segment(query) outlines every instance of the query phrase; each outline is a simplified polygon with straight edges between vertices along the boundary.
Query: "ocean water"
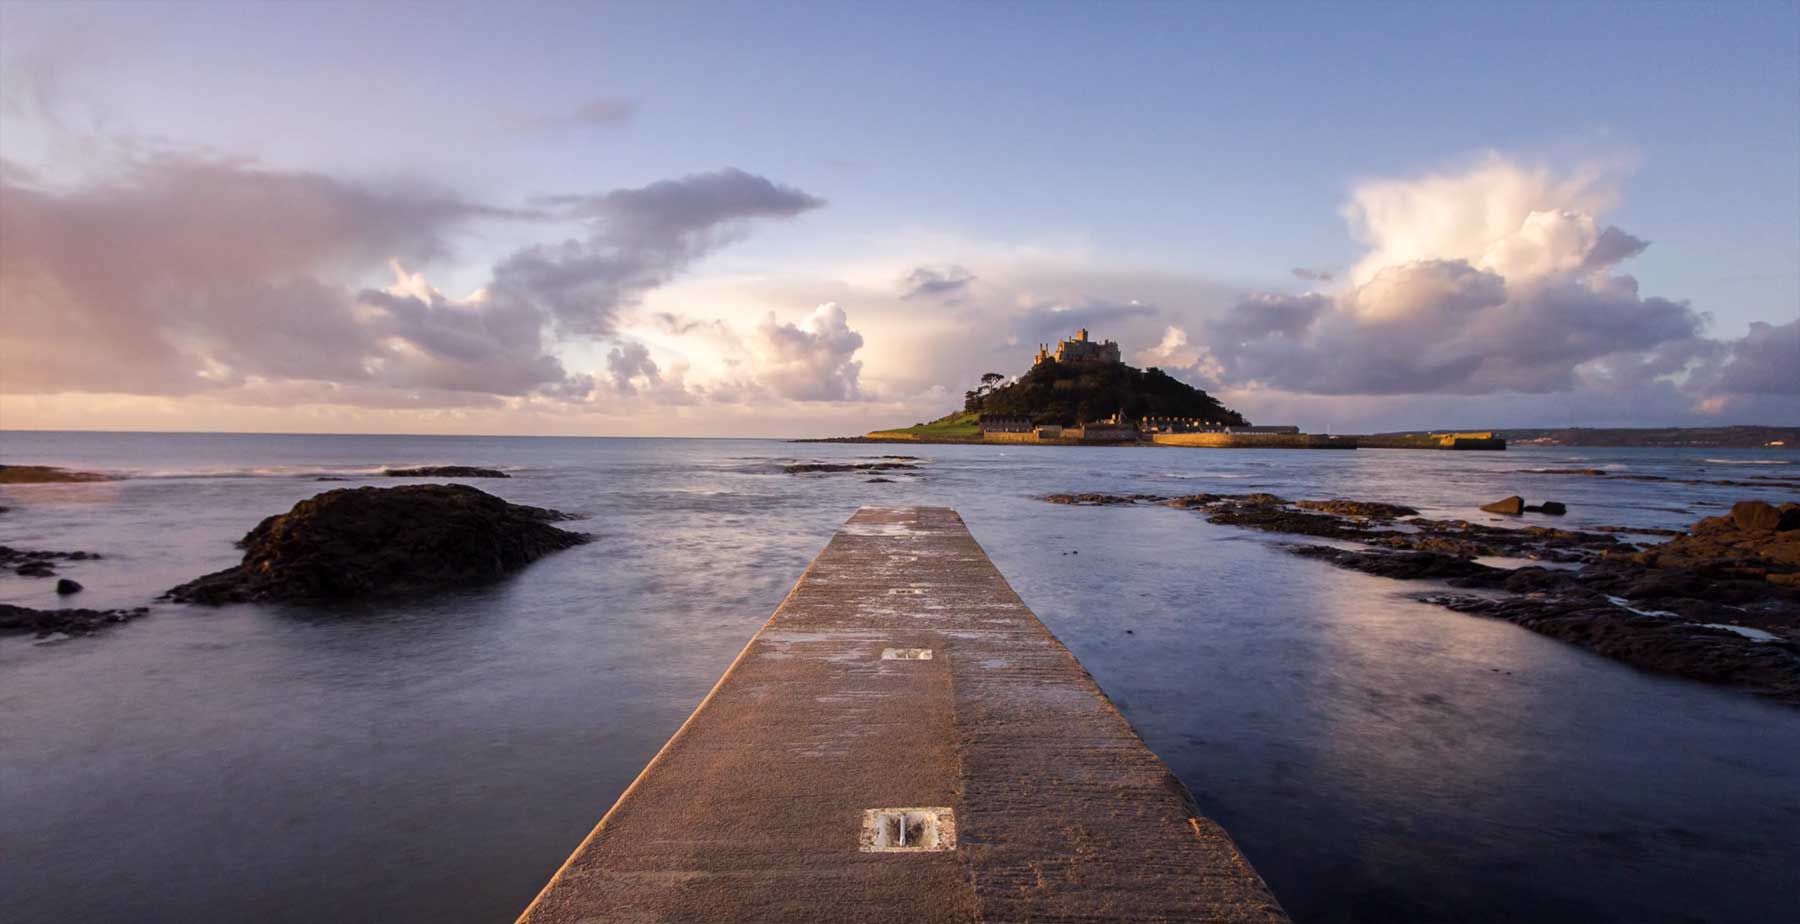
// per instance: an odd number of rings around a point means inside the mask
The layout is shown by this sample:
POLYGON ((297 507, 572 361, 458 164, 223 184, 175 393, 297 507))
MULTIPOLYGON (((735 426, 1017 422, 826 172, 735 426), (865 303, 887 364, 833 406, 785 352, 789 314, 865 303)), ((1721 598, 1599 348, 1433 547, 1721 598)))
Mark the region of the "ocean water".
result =
MULTIPOLYGON (((1800 477, 1793 455, 1770 451, 1522 448, 1503 453, 1355 452, 802 444, 772 441, 0 433, 0 462, 53 464, 134 474, 105 484, 0 487, 0 545, 100 551, 103 560, 67 564, 85 606, 142 606, 167 587, 236 562, 235 540, 263 517, 326 488, 320 474, 363 480, 385 465, 456 463, 506 467, 514 478, 470 482, 510 500, 580 513, 598 542, 546 558, 503 584, 374 606, 155 606, 152 615, 88 639, 0 638, 0 918, 15 922, 485 922, 511 920, 702 697, 842 521, 863 503, 955 506, 1022 597, 1075 653, 1302 921, 1763 921, 1793 919, 1800 846, 1800 712, 1727 689, 1642 672, 1518 628, 1410 601, 1421 588, 1286 555, 1282 537, 1209 525, 1196 513, 1162 508, 1068 508, 1038 501, 1045 492, 1247 492, 1402 501, 1434 515, 1480 517, 1475 506, 1511 493, 1569 504, 1565 525, 1680 527, 1748 496, 1783 501, 1795 492, 1520 473, 1529 468, 1584 468, 1702 478, 1800 477), (866 457, 892 451, 923 457, 919 471, 876 484, 852 474, 784 475, 785 460, 866 457)), ((50 581, 0 575, 0 601, 55 607, 50 581)))

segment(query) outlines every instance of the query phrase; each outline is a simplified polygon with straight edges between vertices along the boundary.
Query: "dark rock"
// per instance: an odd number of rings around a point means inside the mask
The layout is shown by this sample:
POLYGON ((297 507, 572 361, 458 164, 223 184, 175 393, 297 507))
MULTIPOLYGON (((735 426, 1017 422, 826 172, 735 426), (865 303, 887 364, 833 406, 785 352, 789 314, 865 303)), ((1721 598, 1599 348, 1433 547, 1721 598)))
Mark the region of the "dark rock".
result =
POLYGON ((441 477, 454 478, 511 478, 509 474, 500 470, 476 467, 452 465, 448 466, 432 466, 383 470, 383 474, 388 477, 418 478, 423 477, 437 478, 441 477))
POLYGON ((1302 512, 1264 503, 1242 504, 1229 504, 1217 509, 1206 518, 1211 523, 1244 527, 1268 531, 1337 539, 1364 539, 1374 535, 1381 535, 1354 521, 1333 515, 1302 512))
POLYGON ((63 578, 58 580, 54 591, 59 595, 69 595, 79 592, 84 589, 82 584, 69 578, 63 578))
POLYGON ((1408 506, 1376 502, 1341 499, 1332 499, 1323 501, 1307 500, 1300 500, 1294 505, 1303 509, 1314 510, 1341 516, 1386 520, 1417 515, 1419 511, 1408 506))
POLYGON ((1045 496, 1043 500, 1055 504, 1082 506, 1107 506, 1130 505, 1142 502, 1155 502, 1165 500, 1161 496, 1144 494, 1130 495, 1113 495, 1093 493, 1084 493, 1080 494, 1054 494, 1045 496))
POLYGON ((894 470, 908 470, 917 468, 917 463, 910 461, 874 461, 872 462, 816 462, 794 463, 784 466, 784 472, 791 474, 853 472, 872 472, 894 470))
POLYGON ((1559 502, 1547 501, 1540 505, 1528 505, 1523 509, 1527 512, 1532 512, 1558 516, 1566 514, 1566 506, 1559 502))
POLYGON ((39 610, 8 604, 0 604, 0 634, 32 633, 40 637, 58 633, 85 635, 110 625, 120 623, 145 615, 150 611, 143 607, 121 610, 65 609, 51 610, 39 610))
POLYGON ((865 483, 895 483, 893 479, 882 477, 875 477, 871 478, 865 479, 865 483))
POLYGON ((1781 529, 1790 516, 1800 518, 1800 504, 1784 504, 1780 509, 1756 500, 1735 505, 1731 515, 1705 518, 1695 523, 1687 534, 1628 556, 1618 556, 1621 560, 1655 569, 1695 571, 1715 579, 1731 578, 1758 579, 1791 587, 1800 587, 1800 529, 1781 529))
POLYGON ((76 561, 98 559, 102 557, 96 553, 81 551, 64 552, 56 551, 16 549, 0 545, 0 567, 11 568, 20 576, 37 577, 49 577, 55 574, 54 562, 59 560, 76 561))
POLYGON ((48 466, 24 465, 0 465, 0 484, 78 483, 116 480, 116 476, 91 472, 72 471, 48 466))
POLYGON ((1327 561, 1340 567, 1380 576, 1401 579, 1421 579, 1478 578, 1495 583, 1507 574, 1504 570, 1482 565, 1466 558, 1432 552, 1399 552, 1347 550, 1318 546, 1295 546, 1289 550, 1303 557, 1327 561))
POLYGON ((1483 506, 1479 509, 1486 512, 1509 515, 1520 515, 1524 508, 1524 502, 1522 497, 1515 495, 1483 506))
POLYGON ((1755 500, 1738 501, 1733 505, 1730 516, 1739 530, 1752 531, 1776 531, 1782 524, 1782 512, 1767 502, 1755 500))
POLYGON ((318 476, 313 480, 317 482, 343 482, 351 480, 341 476, 331 476, 318 476))
POLYGON ((589 541, 592 537, 548 525, 572 517, 552 510, 513 504, 465 485, 414 485, 390 488, 367 487, 329 491, 296 504, 288 513, 266 518, 239 543, 247 550, 241 564, 174 588, 165 595, 174 601, 213 604, 247 601, 322 600, 416 592, 495 580, 546 554, 589 541))
POLYGON ((1601 596, 1573 594, 1555 597, 1521 597, 1501 599, 1455 595, 1430 595, 1423 598, 1463 613, 1501 619, 1645 669, 1678 675, 1701 681, 1734 685, 1791 704, 1800 705, 1800 649, 1790 641, 1755 641, 1728 630, 1699 625, 1680 618, 1649 616, 1627 610, 1601 596))

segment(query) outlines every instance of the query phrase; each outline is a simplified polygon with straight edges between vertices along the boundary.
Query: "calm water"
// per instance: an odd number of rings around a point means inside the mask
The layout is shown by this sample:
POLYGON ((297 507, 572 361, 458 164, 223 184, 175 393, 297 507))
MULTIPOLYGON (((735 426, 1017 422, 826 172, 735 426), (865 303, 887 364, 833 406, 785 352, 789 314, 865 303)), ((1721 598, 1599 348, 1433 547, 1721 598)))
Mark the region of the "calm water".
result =
MULTIPOLYGON (((1520 449, 1496 455, 1364 450, 1345 453, 921 446, 922 474, 879 485, 852 475, 786 476, 780 460, 878 455, 880 447, 745 441, 61 434, 0 433, 0 460, 129 471, 142 477, 105 484, 1 488, 0 543, 29 548, 91 549, 107 557, 62 569, 86 585, 82 605, 138 606, 169 586, 236 561, 232 542, 263 517, 327 487, 312 478, 414 463, 492 464, 516 470, 513 480, 471 482, 514 501, 582 512, 599 542, 547 558, 503 585, 376 607, 157 607, 150 617, 89 639, 0 639, 0 910, 6 921, 491 922, 513 918, 720 675, 840 523, 861 503, 954 505, 1025 600, 1074 651, 1302 921, 1765 921, 1794 918, 1800 832, 1800 712, 1737 693, 1637 671, 1510 626, 1408 601, 1417 588, 1284 555, 1279 537, 1212 526, 1187 510, 1060 508, 1033 499, 1047 491, 1242 492, 1390 500, 1457 517, 1510 492, 1568 502, 1567 524, 1681 526, 1759 491, 1515 473, 1520 468, 1574 466, 1713 477, 1800 473, 1791 455, 1745 451, 1520 449)), ((52 582, 0 575, 0 601, 53 607, 52 582)))

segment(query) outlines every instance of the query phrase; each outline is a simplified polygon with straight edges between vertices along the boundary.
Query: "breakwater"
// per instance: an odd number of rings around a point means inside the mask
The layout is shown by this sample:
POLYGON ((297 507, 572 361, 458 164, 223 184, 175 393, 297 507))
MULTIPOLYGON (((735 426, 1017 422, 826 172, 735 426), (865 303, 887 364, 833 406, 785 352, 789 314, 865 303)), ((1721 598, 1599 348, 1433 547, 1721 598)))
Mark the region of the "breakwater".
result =
POLYGON ((1198 813, 1186 789, 1147 747, 1072 655, 1018 598, 952 509, 862 508, 842 527, 703 702, 631 785, 519 920, 533 924, 595 920, 973 921, 1019 920, 1280 922, 1288 919, 1224 830, 1198 813))
POLYGON ((1357 438, 1316 434, 1197 432, 1193 433, 1156 433, 1151 440, 1157 445, 1209 448, 1262 448, 1305 449, 1356 449, 1359 445, 1357 438))

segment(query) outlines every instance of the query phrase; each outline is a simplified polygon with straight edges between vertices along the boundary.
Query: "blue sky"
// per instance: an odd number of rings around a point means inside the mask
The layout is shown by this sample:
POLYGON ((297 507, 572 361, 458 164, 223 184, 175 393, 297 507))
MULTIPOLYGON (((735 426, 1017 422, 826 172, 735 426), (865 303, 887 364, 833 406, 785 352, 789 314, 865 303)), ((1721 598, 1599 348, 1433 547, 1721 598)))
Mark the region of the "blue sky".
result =
MULTIPOLYGON (((540 196, 604 193, 733 168, 826 201, 824 206, 733 222, 723 243, 626 299, 598 338, 544 326, 547 348, 574 375, 592 372, 621 345, 647 342, 663 385, 677 363, 726 381, 718 351, 653 342, 643 316, 664 312, 738 325, 743 340, 764 320, 825 337, 815 295, 836 303, 863 344, 827 372, 856 386, 760 415, 627 375, 600 416, 542 407, 550 431, 649 432, 675 418, 678 430, 835 430, 882 415, 923 416, 1008 352, 1003 343, 915 373, 898 360, 918 345, 886 334, 911 316, 925 328, 1018 333, 1018 315, 1039 303, 1071 309, 1153 296, 1157 314, 1119 332, 1129 356, 1172 328, 1205 347, 1203 328, 1251 294, 1300 295, 1317 284, 1293 277, 1296 266, 1349 272, 1373 247, 1355 238, 1341 210, 1368 184, 1468 173, 1496 157, 1523 171, 1597 175, 1610 190, 1596 227, 1616 226, 1650 246, 1621 266, 1644 295, 1685 302, 1712 319, 1697 334, 1725 344, 1800 316, 1800 18, 1793 3, 1681 4, 444 4, 5 4, 0 39, 8 104, 0 119, 0 153, 66 200, 155 154, 242 159, 262 171, 314 174, 357 186, 429 185, 482 204, 517 208, 540 196), (953 304, 874 305, 873 279, 914 265, 964 266, 986 286, 953 304), (565 118, 600 100, 630 113, 595 125, 565 118), (638 417, 621 409, 626 396, 646 405, 638 417), (1132 276, 1187 279, 1134 286, 1132 276)), ((120 413, 231 425, 251 398, 45 377, 8 395, 14 414, 106 424, 120 413)), ((411 267, 453 298, 485 285, 493 266, 521 247, 582 233, 579 218, 469 221, 441 230, 454 251, 411 267)), ((402 399, 319 404, 310 419, 350 428, 452 429, 492 424, 479 405, 540 399, 474 389, 469 407, 421 394, 410 416, 402 399)), ((1594 422, 1686 422, 1707 417, 1696 364, 1662 376, 1670 402, 1616 411, 1594 396, 1594 422)), ((1565 383, 1556 376, 1455 385, 1474 412, 1524 421, 1565 383)), ((1333 397, 1358 424, 1421 426, 1466 422, 1401 418, 1444 392, 1369 395, 1352 376, 1333 397)), ((321 270, 350 291, 386 283, 380 263, 321 270)), ((1284 413, 1308 394, 1267 375, 1271 393, 1240 395, 1284 413)), ((1712 407, 1759 415, 1782 404, 1753 393, 1712 407)), ((1200 378, 1205 358, 1188 351, 1163 358, 1200 378)), ((1784 327, 1762 349, 1785 350, 1784 327)))

